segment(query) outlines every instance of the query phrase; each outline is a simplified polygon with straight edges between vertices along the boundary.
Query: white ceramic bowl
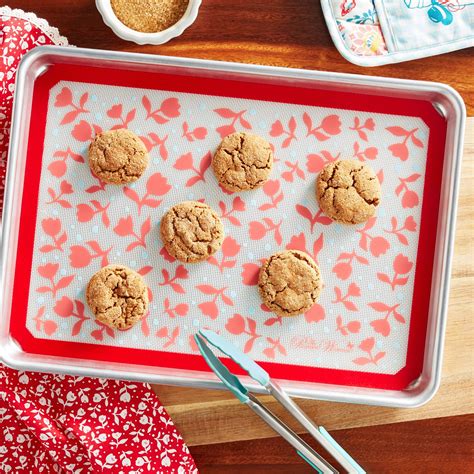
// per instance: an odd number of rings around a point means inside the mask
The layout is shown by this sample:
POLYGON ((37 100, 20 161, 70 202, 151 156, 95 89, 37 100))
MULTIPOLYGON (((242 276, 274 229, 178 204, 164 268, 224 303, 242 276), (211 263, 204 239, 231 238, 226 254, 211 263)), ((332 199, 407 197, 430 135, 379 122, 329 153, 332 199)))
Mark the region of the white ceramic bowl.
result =
POLYGON ((165 43, 174 38, 182 34, 184 30, 190 26, 196 19, 201 2, 201 0, 190 0, 187 8, 184 14, 178 22, 165 30, 154 33, 145 33, 134 30, 128 27, 119 20, 115 14, 111 6, 110 0, 96 0, 96 6, 102 16, 104 23, 110 27, 116 35, 125 40, 131 41, 140 44, 154 44, 156 45, 165 43))

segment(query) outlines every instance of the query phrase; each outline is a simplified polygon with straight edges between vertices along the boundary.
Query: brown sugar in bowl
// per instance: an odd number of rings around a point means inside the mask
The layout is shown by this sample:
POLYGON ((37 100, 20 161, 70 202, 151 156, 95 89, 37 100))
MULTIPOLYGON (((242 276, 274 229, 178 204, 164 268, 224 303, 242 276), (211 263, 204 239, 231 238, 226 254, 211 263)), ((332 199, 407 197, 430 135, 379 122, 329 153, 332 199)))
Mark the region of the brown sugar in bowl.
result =
POLYGON ((159 2, 155 0, 96 0, 96 6, 102 16, 104 23, 112 29, 116 35, 123 39, 140 44, 162 44, 178 36, 195 21, 202 0, 188 0, 186 10, 182 9, 186 0, 163 0, 159 2), (157 14, 153 6, 162 2, 163 7, 157 14), (155 28, 165 28, 159 31, 155 28), (130 10, 126 7, 130 4, 130 10))

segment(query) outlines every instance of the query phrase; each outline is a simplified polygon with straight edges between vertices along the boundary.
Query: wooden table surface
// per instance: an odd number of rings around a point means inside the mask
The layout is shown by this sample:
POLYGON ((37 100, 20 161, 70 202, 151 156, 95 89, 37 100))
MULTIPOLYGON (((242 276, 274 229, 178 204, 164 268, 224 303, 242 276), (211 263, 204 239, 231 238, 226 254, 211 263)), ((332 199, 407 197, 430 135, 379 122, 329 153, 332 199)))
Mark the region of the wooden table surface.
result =
MULTIPOLYGON (((103 23, 92 0, 15 0, 8 3, 10 7, 33 11, 56 27, 75 45, 85 47, 211 59, 301 68, 436 81, 444 82, 456 88, 464 98, 469 116, 474 116, 474 57, 472 48, 432 58, 376 68, 363 68, 350 64, 339 55, 330 38, 317 0, 203 0, 197 22, 180 37, 162 46, 141 46, 118 39, 103 23)), ((462 176, 442 384, 438 393, 433 400, 421 408, 401 410, 302 400, 302 407, 320 423, 332 430, 345 447, 371 472, 383 473, 400 472, 474 472, 474 415, 474 386, 473 382, 474 350, 473 297, 474 275, 473 227, 474 213, 474 122, 474 118, 468 120, 462 176)), ((275 438, 267 426, 225 392, 196 390, 156 385, 155 390, 188 443, 202 473, 295 473, 312 472, 281 438, 275 438)))

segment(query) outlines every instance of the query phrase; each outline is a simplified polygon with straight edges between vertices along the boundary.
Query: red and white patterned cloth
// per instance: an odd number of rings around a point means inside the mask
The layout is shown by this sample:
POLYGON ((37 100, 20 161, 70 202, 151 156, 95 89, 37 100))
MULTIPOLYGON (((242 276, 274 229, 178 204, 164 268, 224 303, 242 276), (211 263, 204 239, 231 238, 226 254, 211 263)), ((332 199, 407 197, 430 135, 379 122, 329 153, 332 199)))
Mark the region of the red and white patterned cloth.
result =
MULTIPOLYGON (((0 473, 79 473, 83 474, 101 472, 130 474, 143 472, 160 473, 197 474, 198 470, 189 451, 170 418, 149 385, 136 383, 16 371, 0 365, 0 473)), ((2 58, 0 69, 1 90, 0 101, 0 216, 2 211, 3 191, 15 74, 21 56, 36 46, 51 44, 67 45, 67 40, 46 22, 29 13, 2 7, 0 11, 2 58)))
POLYGON ((146 472, 157 473, 198 474, 197 469, 187 447, 158 399, 147 384, 26 372, 20 372, 0 366, 0 472, 37 473, 92 473, 101 472, 130 474, 146 472))
POLYGON ((3 196, 11 117, 16 71, 21 58, 27 52, 37 46, 46 45, 56 45, 67 46, 68 42, 66 38, 60 35, 57 29, 49 26, 47 21, 36 17, 36 15, 17 9, 11 9, 7 7, 0 7, 0 44, 1 48, 0 77, 0 203, 0 216, 3 208, 3 196))

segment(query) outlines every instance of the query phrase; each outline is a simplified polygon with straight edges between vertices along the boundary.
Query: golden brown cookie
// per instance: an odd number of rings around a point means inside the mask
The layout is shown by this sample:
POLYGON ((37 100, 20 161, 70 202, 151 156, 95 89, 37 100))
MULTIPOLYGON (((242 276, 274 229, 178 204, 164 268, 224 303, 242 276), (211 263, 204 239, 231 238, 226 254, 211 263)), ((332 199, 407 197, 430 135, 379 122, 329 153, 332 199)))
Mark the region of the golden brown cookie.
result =
POLYGON ((124 330, 131 327, 143 318, 147 311, 148 305, 148 289, 140 274, 122 265, 110 265, 104 267, 94 274, 90 280, 86 290, 86 298, 89 306, 96 319, 102 323, 117 329, 124 330))
POLYGON ((295 250, 288 250, 273 254, 260 269, 258 286, 261 297, 266 306, 275 313, 281 316, 294 316, 307 312, 317 301, 321 290, 322 284, 319 268, 311 257, 306 253, 295 250))
POLYGON ((90 145, 88 150, 89 164, 92 172, 104 182, 114 184, 122 184, 136 181, 145 171, 148 165, 149 157, 144 143, 132 132, 126 129, 117 129, 103 132, 97 135, 90 145))
POLYGON ((253 134, 237 132, 227 136, 223 139, 212 160, 212 166, 217 179, 222 186, 227 190, 236 192, 246 190, 250 190, 261 186, 266 182, 270 175, 273 164, 273 153, 268 142, 261 137, 253 134))
POLYGON ((214 253, 221 247, 224 236, 224 232, 222 223, 219 217, 214 210, 204 203, 193 201, 186 201, 172 207, 165 215, 161 221, 160 231, 162 240, 166 249, 172 256, 181 261, 187 263, 192 263, 205 260, 214 253))
POLYGON ((372 169, 367 165, 355 160, 342 160, 329 163, 321 170, 316 183, 316 197, 323 212, 334 221, 346 224, 358 224, 366 221, 374 215, 380 202, 381 192, 379 180, 372 169))

